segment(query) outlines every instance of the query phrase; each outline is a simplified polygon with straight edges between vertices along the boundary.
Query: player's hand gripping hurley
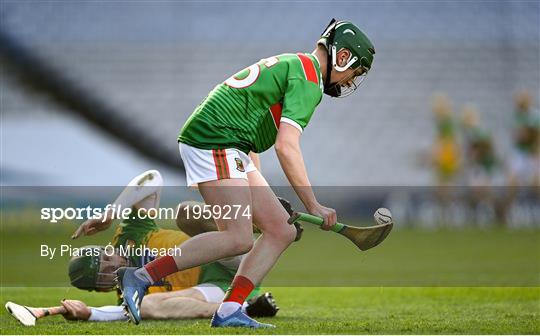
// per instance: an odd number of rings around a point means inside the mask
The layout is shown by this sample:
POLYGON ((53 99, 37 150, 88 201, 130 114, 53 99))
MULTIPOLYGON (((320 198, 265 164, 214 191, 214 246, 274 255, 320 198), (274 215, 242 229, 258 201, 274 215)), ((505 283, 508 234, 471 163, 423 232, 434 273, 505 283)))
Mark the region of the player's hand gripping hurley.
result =
MULTIPOLYGON (((374 247, 381 243, 389 234, 393 227, 393 221, 389 210, 382 208, 376 211, 374 215, 377 225, 366 227, 353 227, 341 223, 337 223, 331 227, 331 231, 338 233, 346 237, 354 243, 360 250, 364 251, 374 247)), ((301 221, 321 226, 324 221, 322 218, 302 212, 294 212, 292 216, 289 218, 288 223, 291 224, 301 221)))

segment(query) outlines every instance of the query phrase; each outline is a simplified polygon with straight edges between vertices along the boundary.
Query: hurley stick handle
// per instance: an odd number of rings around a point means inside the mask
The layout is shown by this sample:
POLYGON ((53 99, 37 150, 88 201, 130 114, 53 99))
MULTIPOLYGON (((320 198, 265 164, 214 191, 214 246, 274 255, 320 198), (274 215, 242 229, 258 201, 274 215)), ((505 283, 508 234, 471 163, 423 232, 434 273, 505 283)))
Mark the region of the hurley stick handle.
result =
MULTIPOLYGON (((300 212, 296 212, 289 218, 288 223, 292 224, 298 221, 300 221, 310 223, 315 225, 322 226, 324 222, 323 218, 309 214, 300 212)), ((335 225, 331 227, 331 231, 336 232, 340 232, 345 226, 346 225, 340 223, 336 223, 335 225)))

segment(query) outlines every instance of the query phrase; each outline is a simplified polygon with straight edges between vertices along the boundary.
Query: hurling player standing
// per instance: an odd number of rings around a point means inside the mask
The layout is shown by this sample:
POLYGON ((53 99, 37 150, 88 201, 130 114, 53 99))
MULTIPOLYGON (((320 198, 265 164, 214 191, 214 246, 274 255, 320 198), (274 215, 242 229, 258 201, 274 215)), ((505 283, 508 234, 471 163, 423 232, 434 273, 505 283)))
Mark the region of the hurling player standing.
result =
POLYGON ((178 138, 181 155, 186 171, 188 186, 197 185, 207 205, 222 209, 222 216, 214 218, 220 231, 201 234, 181 243, 182 256, 159 258, 139 269, 127 268, 119 270, 119 284, 123 292, 124 303, 133 322, 140 323, 139 306, 147 286, 172 273, 227 257, 248 253, 243 260, 233 281, 211 323, 214 328, 231 326, 257 328, 274 326, 257 322, 241 312, 241 306, 254 287, 261 282, 283 252, 295 240, 296 230, 286 222, 289 216, 253 162, 258 160, 255 153, 261 153, 274 146, 283 171, 308 212, 324 219, 323 228, 327 230, 337 222, 336 211, 320 204, 313 193, 300 148, 300 137, 324 93, 333 97, 342 97, 352 93, 371 68, 375 51, 368 37, 351 22, 332 20, 321 37, 313 54, 284 54, 264 59, 236 74, 214 88, 185 123, 178 138), (263 232, 253 244, 252 238, 252 223, 263 232), (228 215, 223 214, 232 208, 228 215))

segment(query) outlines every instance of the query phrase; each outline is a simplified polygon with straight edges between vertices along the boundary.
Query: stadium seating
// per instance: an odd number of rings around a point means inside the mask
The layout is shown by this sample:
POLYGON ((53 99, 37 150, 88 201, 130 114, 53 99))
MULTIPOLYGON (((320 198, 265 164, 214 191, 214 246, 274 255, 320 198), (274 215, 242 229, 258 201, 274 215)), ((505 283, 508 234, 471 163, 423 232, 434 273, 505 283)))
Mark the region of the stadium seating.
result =
MULTIPOLYGON (((332 16, 356 22, 373 40, 377 51, 373 70, 357 93, 344 100, 324 99, 305 132, 302 142, 313 183, 319 185, 428 185, 433 183, 429 170, 419 168, 415 158, 432 143, 433 133, 430 99, 434 92, 447 92, 457 108, 467 102, 476 103, 488 127, 497 135, 496 141, 501 151, 507 150, 509 143, 509 124, 512 108, 512 93, 518 88, 527 87, 538 101, 540 65, 539 54, 539 4, 535 2, 448 2, 396 2, 381 3, 344 3, 337 9, 323 3, 265 4, 225 3, 221 4, 168 2, 159 4, 139 3, 129 6, 120 2, 94 4, 90 2, 10 2, 5 4, 1 29, 72 80, 123 114, 142 129, 158 137, 173 155, 177 155, 176 134, 191 112, 212 87, 236 71, 264 57, 284 52, 311 51, 318 36, 332 16)), ((43 98, 37 99, 8 72, 1 82, 7 104, 3 105, 3 119, 23 112, 31 114, 48 113, 60 119, 58 104, 43 104, 43 98)), ((285 181, 274 154, 263 155, 263 168, 271 183, 282 185, 285 181)))

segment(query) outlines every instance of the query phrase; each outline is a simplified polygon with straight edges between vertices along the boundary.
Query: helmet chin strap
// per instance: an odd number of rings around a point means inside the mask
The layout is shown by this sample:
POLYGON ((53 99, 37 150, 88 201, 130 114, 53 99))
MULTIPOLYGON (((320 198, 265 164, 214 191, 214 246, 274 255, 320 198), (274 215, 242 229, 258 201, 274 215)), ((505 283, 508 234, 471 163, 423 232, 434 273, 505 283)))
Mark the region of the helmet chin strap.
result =
POLYGON ((336 83, 332 84, 330 82, 331 73, 333 60, 332 57, 332 53, 330 52, 330 48, 328 48, 327 58, 326 77, 325 75, 324 86, 324 93, 332 97, 339 97, 341 93, 341 89, 339 85, 336 85, 336 83))
POLYGON ((350 55, 346 65, 342 67, 337 65, 337 52, 336 48, 333 44, 332 46, 326 49, 328 50, 327 57, 327 67, 325 79, 324 84, 324 93, 332 97, 341 97, 341 87, 336 83, 330 83, 331 72, 333 67, 336 71, 341 72, 345 71, 349 68, 357 61, 357 57, 352 57, 352 54, 350 55))
POLYGON ((345 71, 346 70, 352 66, 358 59, 356 56, 352 57, 352 54, 350 54, 346 65, 342 67, 338 65, 337 64, 337 52, 336 48, 333 44, 331 48, 332 50, 332 64, 336 71, 341 72, 345 71))

